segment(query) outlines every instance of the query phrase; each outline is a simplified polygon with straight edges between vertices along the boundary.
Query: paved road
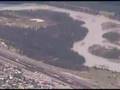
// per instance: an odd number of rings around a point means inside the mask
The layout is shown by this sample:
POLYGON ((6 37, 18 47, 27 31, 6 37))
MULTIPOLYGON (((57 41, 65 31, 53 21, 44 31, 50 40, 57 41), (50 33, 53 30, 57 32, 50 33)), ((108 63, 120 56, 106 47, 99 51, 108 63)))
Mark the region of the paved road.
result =
POLYGON ((23 68, 27 68, 31 70, 35 70, 46 74, 52 77, 64 82, 65 83, 66 83, 71 86, 71 87, 76 89, 81 88, 79 89, 89 88, 93 88, 94 86, 86 81, 80 79, 73 76, 68 75, 64 74, 61 70, 51 65, 46 64, 36 60, 31 59, 25 56, 22 56, 18 54, 12 52, 12 53, 9 51, 5 49, 0 48, 0 59, 5 60, 11 63, 16 64, 22 67, 23 68), (18 59, 17 61, 15 60, 18 59))

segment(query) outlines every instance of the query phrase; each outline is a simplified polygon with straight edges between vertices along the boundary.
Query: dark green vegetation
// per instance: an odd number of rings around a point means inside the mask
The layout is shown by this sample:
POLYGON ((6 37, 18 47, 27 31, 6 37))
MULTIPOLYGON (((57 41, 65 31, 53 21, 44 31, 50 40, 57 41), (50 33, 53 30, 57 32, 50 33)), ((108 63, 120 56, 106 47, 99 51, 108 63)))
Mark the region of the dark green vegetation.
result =
POLYGON ((112 43, 118 44, 118 43, 120 40, 120 33, 116 32, 107 32, 109 33, 105 33, 103 36, 103 37, 112 43))
POLYGON ((39 11, 34 12, 36 11, 31 12, 29 11, 25 11, 15 12, 18 14, 19 12, 19 15, 30 17, 38 17, 43 18, 47 20, 50 20, 56 23, 56 25, 41 29, 36 31, 34 30, 12 27, 8 27, 0 26, 0 38, 2 38, 10 41, 11 44, 22 50, 23 54, 24 54, 32 58, 34 58, 38 60, 42 60, 46 63, 47 63, 61 67, 65 68, 74 69, 79 69, 79 70, 83 68, 83 65, 81 65, 85 62, 84 57, 79 55, 71 50, 72 46, 73 48, 73 43, 76 41, 84 39, 87 33, 88 32, 86 28, 81 27, 80 25, 81 25, 85 22, 81 22, 74 20, 67 15, 67 14, 55 12, 47 11, 43 11, 39 11))
POLYGON ((116 48, 114 48, 114 47, 109 49, 99 45, 94 45, 90 47, 89 48, 89 52, 97 56, 98 56, 110 59, 119 59, 120 57, 120 50, 116 48))

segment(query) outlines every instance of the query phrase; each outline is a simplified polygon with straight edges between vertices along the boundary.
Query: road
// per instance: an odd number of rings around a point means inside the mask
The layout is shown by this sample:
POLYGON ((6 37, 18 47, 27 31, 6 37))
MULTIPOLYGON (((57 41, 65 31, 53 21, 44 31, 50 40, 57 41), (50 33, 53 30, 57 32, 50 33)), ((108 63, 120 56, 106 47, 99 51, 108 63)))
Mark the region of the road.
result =
POLYGON ((76 89, 80 89, 78 88, 82 89, 86 89, 85 88, 89 89, 90 88, 94 88, 94 85, 91 84, 91 82, 87 82, 86 80, 83 80, 79 78, 76 78, 73 74, 72 76, 68 74, 63 74, 65 73, 58 68, 51 65, 46 64, 41 62, 42 61, 36 61, 38 60, 31 59, 25 56, 22 56, 18 54, 12 52, 2 48, 0 48, 0 60, 5 60, 10 63, 18 65, 23 68, 25 68, 36 71, 41 72, 48 75, 48 76, 52 76, 50 77, 55 78, 59 80, 64 82, 65 83, 69 85, 73 88, 76 89), (17 61, 15 60, 18 59, 17 61))

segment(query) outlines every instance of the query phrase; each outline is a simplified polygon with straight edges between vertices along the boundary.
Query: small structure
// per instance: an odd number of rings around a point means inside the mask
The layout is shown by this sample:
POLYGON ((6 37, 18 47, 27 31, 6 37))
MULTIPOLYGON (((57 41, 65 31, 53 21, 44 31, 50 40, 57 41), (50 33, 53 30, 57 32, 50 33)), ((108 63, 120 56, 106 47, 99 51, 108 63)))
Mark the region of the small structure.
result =
POLYGON ((40 22, 44 22, 44 20, 42 19, 29 19, 32 21, 40 22))

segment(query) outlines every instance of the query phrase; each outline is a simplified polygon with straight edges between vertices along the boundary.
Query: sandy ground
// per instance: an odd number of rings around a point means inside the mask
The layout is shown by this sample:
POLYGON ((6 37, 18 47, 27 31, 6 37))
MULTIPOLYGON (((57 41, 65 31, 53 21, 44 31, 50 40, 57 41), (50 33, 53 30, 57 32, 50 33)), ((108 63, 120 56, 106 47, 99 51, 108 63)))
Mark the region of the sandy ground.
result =
POLYGON ((91 46, 95 44, 103 45, 107 46, 111 46, 115 47, 120 48, 119 46, 108 43, 103 43, 104 38, 103 40, 102 36, 105 32, 102 29, 101 24, 104 22, 111 21, 117 23, 119 23, 102 16, 95 16, 91 17, 93 16, 84 15, 84 18, 79 20, 82 20, 86 23, 83 26, 87 28, 88 28, 89 31, 87 35, 83 41, 81 41, 74 43, 72 50, 73 50, 79 53, 79 54, 84 56, 86 61, 86 63, 84 65, 92 67, 90 66, 96 66, 103 65, 110 69, 110 70, 117 71, 119 72, 120 70, 120 64, 118 63, 114 63, 109 61, 109 60, 99 57, 96 56, 89 53, 88 50, 89 46, 91 46), (80 44, 85 43, 83 46, 80 44))

